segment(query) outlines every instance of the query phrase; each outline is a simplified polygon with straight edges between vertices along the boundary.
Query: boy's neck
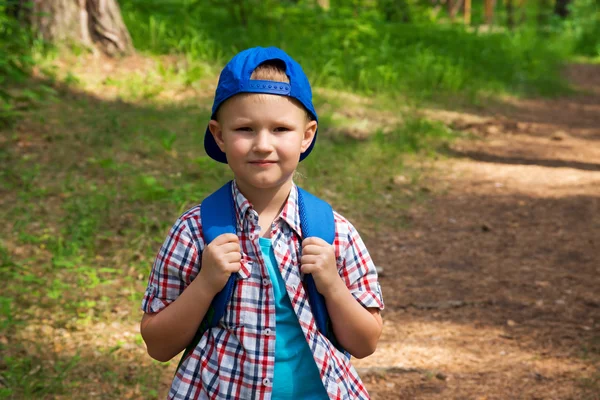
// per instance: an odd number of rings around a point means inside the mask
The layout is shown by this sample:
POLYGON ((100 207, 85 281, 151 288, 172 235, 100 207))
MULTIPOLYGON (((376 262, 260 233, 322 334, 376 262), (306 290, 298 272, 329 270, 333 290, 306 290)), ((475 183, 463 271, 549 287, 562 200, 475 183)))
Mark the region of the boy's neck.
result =
POLYGON ((250 188, 246 187, 243 183, 236 181, 237 186, 241 192, 252 205, 254 209, 260 216, 264 214, 271 215, 275 218, 280 212, 286 202, 293 184, 292 179, 279 186, 266 189, 250 188))

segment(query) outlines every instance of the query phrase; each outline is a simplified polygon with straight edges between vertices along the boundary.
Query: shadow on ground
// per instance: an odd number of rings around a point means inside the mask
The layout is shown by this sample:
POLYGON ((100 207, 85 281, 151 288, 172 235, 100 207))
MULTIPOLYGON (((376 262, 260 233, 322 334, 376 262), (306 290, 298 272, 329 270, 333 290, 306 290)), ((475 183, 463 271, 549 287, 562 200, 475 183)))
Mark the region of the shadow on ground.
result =
POLYGON ((600 163, 590 163, 571 160, 548 159, 538 158, 531 158, 519 157, 518 155, 512 156, 491 154, 481 151, 474 151, 466 150, 462 151, 453 149, 447 149, 444 154, 454 157, 465 157, 475 161, 499 164, 522 165, 533 165, 554 168, 569 168, 587 171, 600 171, 600 163))

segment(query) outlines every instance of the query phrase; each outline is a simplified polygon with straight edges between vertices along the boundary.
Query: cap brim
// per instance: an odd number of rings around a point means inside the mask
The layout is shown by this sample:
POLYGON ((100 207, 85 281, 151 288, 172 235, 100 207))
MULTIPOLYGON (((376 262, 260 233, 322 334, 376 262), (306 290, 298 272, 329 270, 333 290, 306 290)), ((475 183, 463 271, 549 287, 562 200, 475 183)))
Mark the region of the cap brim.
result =
POLYGON ((205 133, 204 142, 204 147, 206 152, 208 156, 217 161, 223 163, 227 163, 227 159, 225 153, 221 151, 208 127, 207 128, 205 133))

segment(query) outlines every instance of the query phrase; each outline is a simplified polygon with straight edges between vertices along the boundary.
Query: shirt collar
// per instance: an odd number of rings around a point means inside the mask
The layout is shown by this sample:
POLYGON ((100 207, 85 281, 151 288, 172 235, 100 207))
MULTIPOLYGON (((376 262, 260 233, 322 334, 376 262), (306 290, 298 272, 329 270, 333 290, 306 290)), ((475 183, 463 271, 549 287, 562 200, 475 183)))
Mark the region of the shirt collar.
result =
MULTIPOLYGON (((292 183, 292 187, 289 195, 276 221, 280 219, 286 223, 300 237, 302 237, 302 233, 300 223, 298 200, 298 189, 295 183, 292 183)), ((234 179, 232 186, 232 193, 234 200, 238 230, 243 230, 243 221, 247 218, 252 206, 248 199, 242 194, 234 179)), ((258 219, 254 222, 258 225, 258 219)))

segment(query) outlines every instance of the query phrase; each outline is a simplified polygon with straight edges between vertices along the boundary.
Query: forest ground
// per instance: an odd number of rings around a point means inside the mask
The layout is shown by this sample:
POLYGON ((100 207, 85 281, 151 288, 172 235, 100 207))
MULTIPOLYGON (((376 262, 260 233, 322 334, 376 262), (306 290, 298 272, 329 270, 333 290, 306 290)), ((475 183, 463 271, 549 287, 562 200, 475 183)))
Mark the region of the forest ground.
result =
MULTIPOLYGON (((503 97, 470 109, 420 109, 428 117, 467 135, 451 142, 433 157, 406 156, 406 173, 392 178, 392 197, 372 193, 374 205, 367 215, 347 207, 382 274, 380 278, 385 301, 384 330, 377 352, 364 360, 353 360, 374 399, 600 399, 600 65, 571 64, 565 72, 577 93, 552 99, 503 97), (382 202, 374 197, 399 198, 403 205, 382 202), (419 169, 418 181, 409 174, 419 169)), ((150 61, 136 57, 117 63, 80 61, 66 77, 87 90, 64 91, 56 102, 24 114, 24 119, 0 137, 0 164, 3 169, 0 203, 4 223, 0 228, 0 267, 8 286, 0 295, 3 307, 0 322, 0 392, 11 398, 164 398, 177 362, 157 363, 149 359, 139 333, 139 305, 153 257, 180 204, 207 187, 177 185, 193 179, 209 186, 223 179, 220 170, 211 169, 195 153, 212 95, 210 85, 192 92, 194 108, 179 106, 175 101, 190 94, 164 85, 164 92, 147 85, 145 67, 150 61), (142 100, 167 93, 171 107, 156 108, 120 98, 126 81, 132 96, 142 100)), ((350 96, 342 101, 347 118, 360 122, 379 118, 384 125, 390 114, 353 109, 350 96)), ((375 186, 393 168, 379 165, 372 174, 375 186)), ((362 147, 360 137, 350 148, 343 158, 362 147)), ((316 90, 325 98, 330 91, 316 90)), ((361 136, 357 128, 349 136, 361 136)), ((356 104, 367 104, 355 96, 356 104)))
POLYGON ((596 65, 571 65, 566 72, 570 81, 581 91, 577 95, 552 99, 507 100, 469 112, 430 111, 430 116, 444 121, 455 128, 472 132, 477 139, 455 141, 447 150, 453 157, 435 162, 428 178, 432 196, 410 209, 409 229, 389 230, 370 243, 374 259, 385 269, 381 280, 386 304, 384 332, 376 355, 356 362, 375 399, 600 399, 600 67, 596 65))

